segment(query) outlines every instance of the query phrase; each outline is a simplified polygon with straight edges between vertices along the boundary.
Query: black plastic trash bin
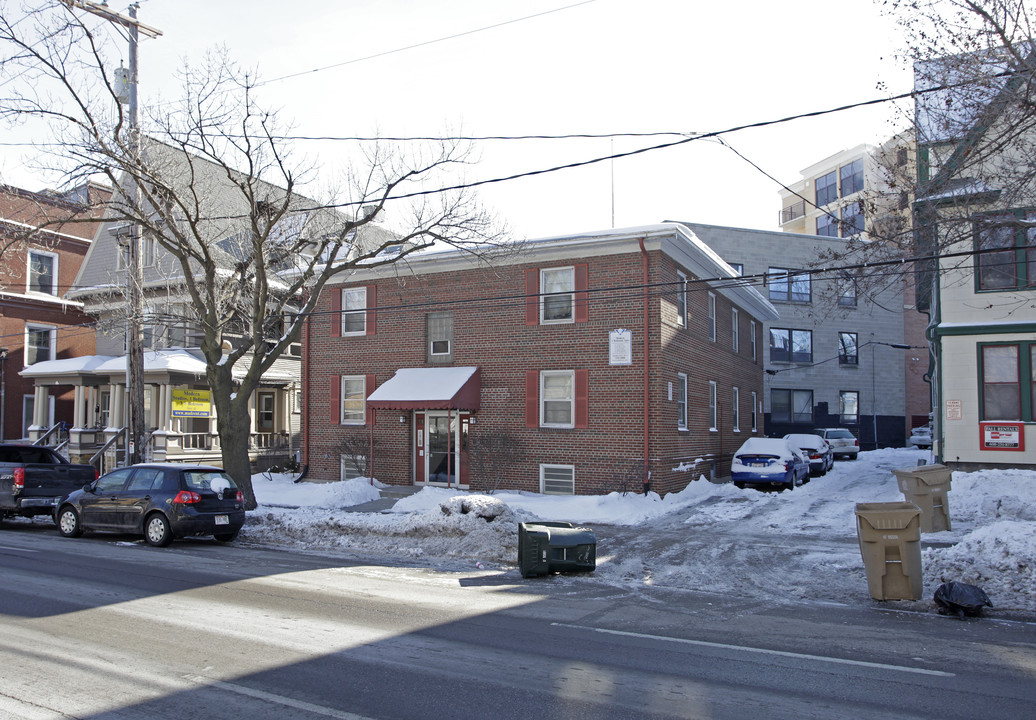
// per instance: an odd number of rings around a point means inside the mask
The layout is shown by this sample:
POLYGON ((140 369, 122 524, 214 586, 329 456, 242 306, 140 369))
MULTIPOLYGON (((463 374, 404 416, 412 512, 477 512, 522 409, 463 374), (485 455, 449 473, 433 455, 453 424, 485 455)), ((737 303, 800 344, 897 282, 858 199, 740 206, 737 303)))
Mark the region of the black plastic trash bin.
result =
POLYGON ((586 572, 596 570, 596 535, 589 528, 577 527, 568 522, 544 522, 518 523, 518 564, 522 577, 531 577, 557 572, 586 572))

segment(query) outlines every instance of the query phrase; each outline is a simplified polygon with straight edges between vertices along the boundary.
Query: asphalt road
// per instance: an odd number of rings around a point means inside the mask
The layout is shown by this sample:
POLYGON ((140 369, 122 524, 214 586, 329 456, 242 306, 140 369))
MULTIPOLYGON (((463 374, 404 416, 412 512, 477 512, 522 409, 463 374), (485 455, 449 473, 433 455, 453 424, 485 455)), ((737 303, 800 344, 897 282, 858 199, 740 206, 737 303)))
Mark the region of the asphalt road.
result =
POLYGON ((44 525, 6 525, 0 532, 0 717, 37 719, 264 718, 595 718, 1030 718, 1036 705, 1036 625, 989 619, 960 621, 931 614, 819 604, 779 604, 666 590, 632 591, 580 575, 523 581, 518 574, 448 566, 419 568, 358 563, 325 556, 188 540, 159 550, 128 538, 95 535, 68 541, 44 525))

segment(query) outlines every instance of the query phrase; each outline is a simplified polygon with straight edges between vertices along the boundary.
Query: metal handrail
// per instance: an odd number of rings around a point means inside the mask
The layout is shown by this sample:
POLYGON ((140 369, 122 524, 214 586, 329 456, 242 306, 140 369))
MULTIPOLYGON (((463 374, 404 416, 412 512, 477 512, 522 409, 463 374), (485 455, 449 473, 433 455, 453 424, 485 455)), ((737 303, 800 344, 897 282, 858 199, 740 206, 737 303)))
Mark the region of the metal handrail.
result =
POLYGON ((59 431, 63 423, 57 423, 51 427, 42 435, 35 441, 32 443, 34 446, 38 446, 43 445, 44 441, 52 435, 55 431, 59 431))
POLYGON ((128 427, 124 427, 119 429, 117 433, 115 434, 90 458, 89 464, 94 464, 109 448, 112 444, 117 443, 120 437, 123 433, 128 431, 128 427))

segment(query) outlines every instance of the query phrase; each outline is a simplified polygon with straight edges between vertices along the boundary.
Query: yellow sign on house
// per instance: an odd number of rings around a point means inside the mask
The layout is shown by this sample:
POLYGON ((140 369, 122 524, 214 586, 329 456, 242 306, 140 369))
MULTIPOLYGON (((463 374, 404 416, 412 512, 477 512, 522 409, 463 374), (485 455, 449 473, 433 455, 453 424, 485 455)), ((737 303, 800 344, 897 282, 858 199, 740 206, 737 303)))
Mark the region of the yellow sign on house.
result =
POLYGON ((207 390, 183 389, 172 389, 172 417, 211 417, 211 391, 207 390))

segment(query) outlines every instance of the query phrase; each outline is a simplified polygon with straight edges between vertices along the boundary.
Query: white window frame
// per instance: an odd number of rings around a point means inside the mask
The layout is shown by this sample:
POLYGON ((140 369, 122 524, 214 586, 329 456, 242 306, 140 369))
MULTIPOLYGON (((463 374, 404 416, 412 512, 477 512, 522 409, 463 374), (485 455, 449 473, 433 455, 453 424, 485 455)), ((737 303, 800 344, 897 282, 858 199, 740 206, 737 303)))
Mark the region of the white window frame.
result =
POLYGON ((565 267, 541 268, 539 272, 540 294, 540 324, 569 324, 574 323, 575 283, 575 267, 570 265, 565 267), (563 298, 567 294, 569 303, 567 316, 558 318, 546 318, 546 312, 547 298, 554 300, 563 298), (560 277, 567 274, 569 290, 547 290, 547 277, 560 277))
POLYGON ((25 327, 23 365, 28 366, 35 363, 56 359, 56 327, 47 325, 31 324, 27 323, 25 327), (46 332, 49 336, 49 357, 38 359, 30 363, 30 349, 34 348, 30 342, 31 332, 46 332))
POLYGON ((688 430, 688 376, 684 373, 678 373, 677 392, 676 403, 677 401, 677 426, 679 430, 688 430))
POLYGON ((677 324, 681 327, 687 328, 687 275, 677 270, 678 284, 676 300, 677 324))
POLYGON ((714 342, 717 340, 717 314, 716 295, 710 291, 708 294, 708 311, 709 333, 709 339, 714 342))
POLYGON ((557 428, 575 428, 575 370, 550 370, 552 371, 540 371, 539 405, 540 419, 540 427, 557 428), (569 398, 553 397, 547 397, 546 388, 546 379, 553 377, 567 377, 569 381, 570 394, 569 398), (569 409, 569 423, 557 423, 547 422, 547 415, 546 408, 548 403, 568 403, 569 409))
POLYGON ((752 405, 751 416, 751 430, 753 433, 758 431, 758 399, 756 391, 751 391, 751 398, 752 405))
POLYGON ((718 431, 718 406, 717 381, 709 381, 709 401, 710 423, 710 431, 714 432, 718 431))
MULTIPOLYGON (((139 250, 141 267, 148 267, 155 265, 155 242, 154 238, 143 234, 140 238, 139 250)), ((128 237, 123 238, 117 237, 119 250, 117 258, 117 270, 127 270, 129 263, 129 243, 133 239, 128 237)))
POLYGON ((732 324, 732 349, 735 353, 739 352, 739 312, 737 308, 732 308, 731 314, 732 324))
POLYGON ((361 456, 358 460, 355 456, 344 453, 340 455, 340 480, 343 481, 359 478, 365 478, 364 474, 360 470, 360 463, 366 464, 366 456, 361 456), (351 469, 357 474, 351 474, 347 473, 347 468, 351 469))
MULTIPOLYGON (((346 375, 340 377, 340 421, 342 425, 364 425, 366 421, 366 375, 346 375), (350 384, 358 381, 360 385, 361 401, 360 410, 350 410, 347 415, 347 400, 355 395, 355 391, 347 395, 350 384)), ((355 398, 351 402, 356 403, 355 398)))
POLYGON ((732 389, 732 432, 740 432, 739 391, 739 387, 735 386, 732 389))
POLYGON ((757 348, 757 325, 755 320, 750 320, 750 330, 751 336, 750 340, 752 361, 756 361, 758 359, 757 348))
POLYGON ((367 327, 367 288, 363 287, 342 289, 341 301, 342 308, 341 317, 341 335, 345 337, 366 335, 367 327), (347 330, 346 318, 360 316, 363 320, 363 328, 359 330, 347 330), (349 297, 356 297, 361 308, 355 307, 355 302, 350 302, 349 297))
POLYGON ((575 466, 562 464, 540 464, 539 468, 540 490, 541 494, 558 495, 574 495, 575 477, 575 466), (570 475, 571 481, 571 492, 559 492, 556 490, 547 490, 547 479, 546 474, 551 471, 556 472, 566 472, 570 475))
POLYGON ((58 283, 59 258, 58 254, 30 248, 27 254, 26 292, 31 294, 55 297, 59 296, 58 283), (52 263, 50 270, 52 289, 50 292, 39 290, 34 290, 32 287, 34 278, 37 274, 33 270, 34 265, 33 260, 35 256, 38 256, 50 259, 52 263))

